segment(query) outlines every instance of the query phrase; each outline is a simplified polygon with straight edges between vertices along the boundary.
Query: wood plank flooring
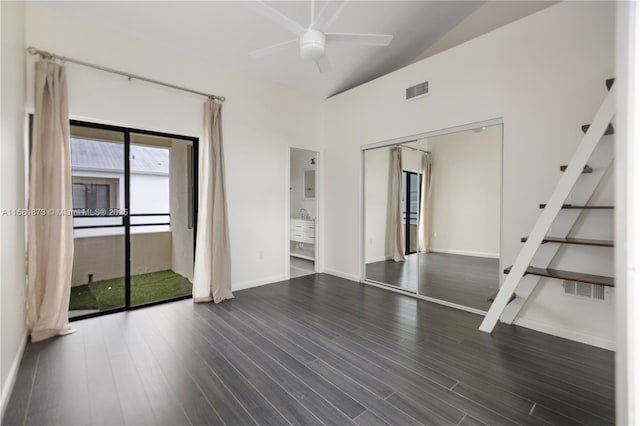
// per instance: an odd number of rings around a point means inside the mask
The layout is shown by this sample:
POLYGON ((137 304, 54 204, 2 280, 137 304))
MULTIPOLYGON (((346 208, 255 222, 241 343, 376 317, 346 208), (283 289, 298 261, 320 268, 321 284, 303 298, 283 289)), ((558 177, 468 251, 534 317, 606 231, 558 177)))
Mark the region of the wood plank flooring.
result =
POLYGON ((316 274, 234 293, 236 298, 218 305, 182 301, 75 322, 75 334, 27 346, 3 425, 149 425, 394 425, 537 425, 614 424, 614 353, 517 327, 498 325, 492 336, 476 330, 482 317, 324 274, 316 274))
POLYGON ((394 286, 426 296, 485 311, 489 309, 491 303, 486 298, 496 293, 499 287, 499 259, 440 253, 421 253, 408 255, 405 262, 384 261, 366 264, 366 275, 368 279, 394 286))

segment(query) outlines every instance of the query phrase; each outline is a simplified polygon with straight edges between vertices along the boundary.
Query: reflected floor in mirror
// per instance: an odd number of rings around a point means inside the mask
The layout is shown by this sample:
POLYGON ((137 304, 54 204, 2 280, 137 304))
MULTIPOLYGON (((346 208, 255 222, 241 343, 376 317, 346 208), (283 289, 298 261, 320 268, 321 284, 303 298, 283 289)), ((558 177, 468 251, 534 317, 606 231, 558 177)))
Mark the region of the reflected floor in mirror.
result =
POLYGON ((406 290, 416 292, 422 295, 486 311, 491 306, 486 297, 493 295, 499 286, 499 259, 439 253, 408 254, 406 262, 395 262, 391 260, 372 263, 366 265, 366 279, 388 284, 406 290))
POLYGON ((290 258, 290 277, 293 278, 311 274, 315 273, 314 262, 310 260, 303 259, 292 256, 290 258))

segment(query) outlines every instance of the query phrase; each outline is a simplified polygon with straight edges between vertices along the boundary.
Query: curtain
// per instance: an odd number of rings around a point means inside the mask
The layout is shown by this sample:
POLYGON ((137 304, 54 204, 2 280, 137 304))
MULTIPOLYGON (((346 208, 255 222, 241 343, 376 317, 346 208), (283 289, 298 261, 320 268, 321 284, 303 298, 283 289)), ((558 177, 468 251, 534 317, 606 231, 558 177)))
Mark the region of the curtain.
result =
POLYGON ((402 163, 402 151, 400 147, 393 147, 391 151, 390 171, 388 205, 386 229, 386 256, 397 262, 404 261, 405 257, 404 251, 405 247, 405 234, 403 230, 402 215, 402 174, 403 170, 402 163))
POLYGON ((194 302, 198 303, 211 301, 217 303, 234 297, 231 290, 231 268, 230 249, 224 171, 224 160, 221 121, 221 104, 209 98, 205 104, 205 128, 204 139, 199 147, 199 205, 193 292, 194 302))
POLYGON ((27 220, 27 279, 26 300, 27 324, 33 341, 38 341, 57 335, 63 335, 73 332, 68 323, 68 312, 73 261, 73 217, 67 213, 72 210, 72 192, 69 119, 65 70, 63 66, 47 60, 39 60, 35 66, 35 108, 29 170, 28 206, 30 213, 27 220))
POLYGON ((431 182, 432 154, 429 152, 424 152, 421 156, 421 170, 422 174, 421 189, 421 193, 419 215, 418 235, 419 241, 419 251, 423 253, 428 253, 430 246, 430 238, 431 228, 430 224, 431 182))

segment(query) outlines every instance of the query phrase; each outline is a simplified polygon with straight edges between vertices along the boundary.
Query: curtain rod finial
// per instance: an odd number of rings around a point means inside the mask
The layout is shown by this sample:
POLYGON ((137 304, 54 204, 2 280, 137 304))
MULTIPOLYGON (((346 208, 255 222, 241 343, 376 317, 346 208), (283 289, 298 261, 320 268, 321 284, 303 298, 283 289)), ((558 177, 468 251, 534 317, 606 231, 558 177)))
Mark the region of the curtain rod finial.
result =
POLYGON ((38 52, 38 51, 35 47, 31 46, 30 45, 27 49, 28 53, 32 54, 33 55, 37 54, 38 52))

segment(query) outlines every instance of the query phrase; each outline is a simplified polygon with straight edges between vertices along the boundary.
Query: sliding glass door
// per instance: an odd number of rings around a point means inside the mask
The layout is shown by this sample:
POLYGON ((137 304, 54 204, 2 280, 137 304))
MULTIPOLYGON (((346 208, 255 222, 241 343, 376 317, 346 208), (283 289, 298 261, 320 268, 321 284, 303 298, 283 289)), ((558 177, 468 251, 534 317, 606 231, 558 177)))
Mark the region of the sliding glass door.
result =
POLYGON ((125 133, 97 128, 89 138, 89 129, 72 126, 71 131, 72 181, 72 200, 74 219, 74 253, 71 296, 69 309, 70 317, 89 315, 99 312, 120 309, 126 306, 125 285, 127 270, 124 253, 126 249, 126 176, 125 165, 126 154, 125 133))
POLYGON ((75 251, 70 306, 70 318, 82 318, 191 296, 196 222, 197 139, 165 134, 72 121, 71 140, 75 251))

